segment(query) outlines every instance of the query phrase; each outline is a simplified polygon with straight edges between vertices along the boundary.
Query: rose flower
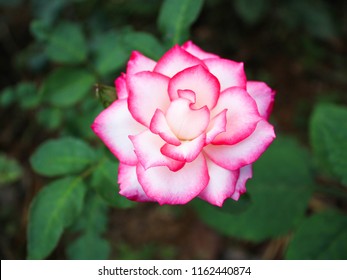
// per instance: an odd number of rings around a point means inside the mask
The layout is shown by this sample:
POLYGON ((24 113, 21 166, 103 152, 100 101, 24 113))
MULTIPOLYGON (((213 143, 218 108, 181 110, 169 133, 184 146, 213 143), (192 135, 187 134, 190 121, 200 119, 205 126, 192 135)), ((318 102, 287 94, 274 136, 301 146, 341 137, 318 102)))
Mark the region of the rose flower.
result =
POLYGON ((120 161, 118 179, 120 186, 120 194, 131 200, 140 201, 154 201, 160 204, 184 204, 197 197, 220 207, 226 198, 237 200, 246 191, 245 182, 252 177, 252 165, 268 147, 275 137, 273 126, 267 120, 271 111, 275 92, 263 82, 247 81, 242 63, 232 61, 204 51, 189 41, 181 46, 176 45, 168 51, 156 62, 134 50, 127 65, 126 72, 116 79, 115 83, 118 99, 98 115, 91 128, 120 161))

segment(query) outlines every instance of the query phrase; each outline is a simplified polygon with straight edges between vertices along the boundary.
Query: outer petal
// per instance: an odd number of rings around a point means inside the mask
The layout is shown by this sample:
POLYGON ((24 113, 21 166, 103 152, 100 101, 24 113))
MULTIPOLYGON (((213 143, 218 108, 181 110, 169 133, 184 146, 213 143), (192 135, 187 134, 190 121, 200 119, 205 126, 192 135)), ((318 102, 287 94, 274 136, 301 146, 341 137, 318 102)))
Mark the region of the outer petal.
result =
POLYGON ((129 138, 129 135, 135 135, 145 130, 145 127, 135 121, 129 112, 127 106, 127 102, 125 98, 114 102, 106 109, 99 114, 92 125, 92 128, 94 132, 105 144, 118 159, 122 162, 131 165, 137 164, 137 159, 133 149, 133 145, 129 138))
POLYGON ((227 109, 224 109, 224 110, 214 117, 210 122, 207 130, 206 139, 206 144, 208 144, 212 142, 216 136, 220 134, 221 133, 226 131, 227 119, 226 112, 227 114, 227 109))
POLYGON ((188 52, 201 60, 211 58, 220 58, 217 55, 210 53, 204 51, 193 43, 192 41, 188 41, 182 45, 182 49, 186 50, 188 52))
POLYGON ((128 76, 129 99, 128 97, 129 110, 133 117, 139 122, 148 127, 153 116, 156 110, 156 109, 160 109, 165 112, 170 103, 169 96, 168 98, 167 90, 169 79, 166 77, 158 73, 146 72, 141 72, 135 75, 128 76))
POLYGON ((122 75, 118 77, 115 81, 115 85, 118 99, 124 99, 128 97, 128 92, 126 82, 126 75, 123 73, 120 74, 122 75))
POLYGON ((206 106, 197 110, 190 108, 190 101, 186 99, 181 98, 173 101, 167 111, 166 116, 167 122, 172 130, 179 139, 184 140, 191 140, 195 138, 201 134, 205 131, 209 123, 210 117, 210 113, 206 106))
POLYGON ((244 70, 244 65, 245 64, 226 59, 215 58, 209 59, 204 60, 204 62, 212 74, 217 77, 220 83, 221 91, 222 91, 230 87, 234 87, 235 86, 239 87, 246 88, 246 76, 244 70))
POLYGON ((169 144, 176 145, 176 146, 181 144, 181 142, 172 131, 167 122, 166 118, 164 114, 161 110, 157 109, 151 121, 150 125, 150 129, 153 133, 157 134, 165 141, 169 143, 169 144))
POLYGON ((141 164, 137 164, 137 175, 140 183, 147 195, 160 203, 158 204, 184 204, 188 202, 198 195, 208 184, 209 178, 206 162, 204 157, 201 154, 195 161, 186 164, 183 168, 176 172, 171 171, 165 167, 155 167, 145 170, 141 164))
POLYGON ((146 195, 138 181, 136 171, 136 166, 132 166, 120 163, 119 168, 118 178, 118 182, 120 185, 120 191, 119 193, 124 196, 131 200, 140 202, 155 201, 146 195))
POLYGON ((219 166, 207 158, 206 158, 210 180, 207 186, 199 195, 200 198, 210 203, 221 207, 225 199, 230 197, 235 191, 236 184, 239 176, 239 170, 231 171, 223 168, 219 166))
POLYGON ((184 69, 197 65, 205 65, 201 60, 185 51, 180 46, 176 45, 167 52, 164 55, 158 62, 154 69, 155 72, 158 72, 169 77, 173 76, 184 69))
POLYGON ((240 169, 240 173, 237 181, 235 191, 231 196, 231 198, 237 201, 242 194, 246 192, 246 187, 245 185, 248 179, 252 178, 252 166, 251 164, 245 166, 240 169))
POLYGON ((160 148, 166 143, 157 135, 152 133, 148 130, 147 130, 135 136, 130 136, 131 141, 132 141, 135 148, 135 152, 141 165, 146 169, 156 166, 167 166, 171 170, 175 171, 183 167, 184 162, 179 162, 171 158, 167 157, 160 152, 160 148))
POLYGON ((272 110, 274 99, 275 93, 276 92, 269 87, 268 87, 266 83, 257 81, 248 81, 247 84, 247 90, 248 92, 253 98, 256 101, 260 115, 265 118, 267 119, 269 116, 272 110))
POLYGON ((126 71, 127 75, 134 74, 144 71, 153 71, 154 68, 156 64, 156 62, 138 52, 139 51, 133 51, 128 62, 126 71))
POLYGON ((213 110, 213 114, 220 112, 225 109, 227 109, 226 117, 227 117, 226 131, 219 134, 215 138, 212 142, 214 144, 235 144, 249 136, 255 129, 258 122, 261 118, 258 111, 255 101, 253 99, 246 91, 241 88, 235 87, 228 89, 221 93, 220 97, 216 106, 213 110))
POLYGON ((254 132, 248 137, 242 141, 234 145, 209 145, 204 148, 204 151, 209 155, 210 159, 220 166, 230 170, 236 170, 244 166, 252 163, 257 160, 260 156, 266 149, 271 143, 275 137, 273 126, 263 119, 262 121, 258 122, 257 126, 254 132))
POLYGON ((201 65, 197 65, 186 69, 182 71, 177 74, 170 80, 168 90, 171 101, 179 97, 179 90, 190 90, 194 92, 196 96, 196 103, 194 104, 194 108, 200 108, 206 105, 210 110, 215 106, 219 97, 220 90, 220 86, 218 81, 216 77, 214 76, 201 65))
POLYGON ((191 162, 197 158, 201 151, 204 146, 205 142, 206 135, 205 134, 201 134, 200 136, 191 141, 182 141, 182 144, 178 146, 167 144, 164 145, 161 149, 162 154, 163 154, 173 159, 183 162, 191 162))

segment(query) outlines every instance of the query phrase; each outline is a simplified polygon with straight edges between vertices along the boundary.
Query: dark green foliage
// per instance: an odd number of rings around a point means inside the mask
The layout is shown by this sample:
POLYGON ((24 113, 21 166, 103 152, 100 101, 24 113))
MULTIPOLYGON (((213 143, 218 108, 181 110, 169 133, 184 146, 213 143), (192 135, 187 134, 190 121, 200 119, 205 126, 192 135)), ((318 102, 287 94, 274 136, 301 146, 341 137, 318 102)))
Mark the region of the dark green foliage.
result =
POLYGON ((315 158, 318 166, 323 171, 325 170, 331 172, 330 176, 336 176, 339 181, 347 187, 347 108, 342 106, 327 104, 323 104, 316 107, 311 120, 311 128, 310 133, 312 146, 316 157, 315 158))
POLYGON ((56 62, 66 63, 71 64, 77 64, 82 62, 86 60, 87 56, 87 43, 83 33, 82 29, 79 25, 69 22, 61 22, 49 33, 47 40, 46 52, 48 57, 52 60, 56 62))
POLYGON ((22 174, 22 170, 19 164, 15 159, 9 158, 6 154, 0 153, 0 186, 16 181, 20 178, 22 174))
POLYGON ((54 176, 72 174, 80 172, 90 165, 95 161, 95 153, 84 141, 70 137, 66 137, 55 140, 49 140, 41 145, 31 157, 31 163, 34 170, 38 173, 45 176, 54 176))
POLYGON ((148 33, 142 32, 126 32, 123 37, 123 41, 122 42, 125 48, 130 52, 134 50, 136 50, 149 57, 155 60, 158 60, 162 55, 165 51, 165 50, 161 43, 157 38, 152 35, 148 33))
POLYGON ((99 259, 101 260, 108 259, 111 249, 108 241, 93 233, 85 233, 77 239, 72 243, 70 245, 67 250, 67 254, 69 259, 76 260, 95 260, 99 259))
POLYGON ((316 214, 303 222, 295 233, 289 245, 286 255, 286 259, 325 259, 323 260, 343 259, 347 259, 347 216, 335 211, 327 211, 317 214, 316 214))
POLYGON ((47 257, 56 246, 64 230, 74 222, 82 210, 84 197, 86 190, 86 188, 79 177, 67 177, 55 181, 44 187, 35 198, 32 203, 29 216, 28 235, 28 259, 42 259, 47 257))
POLYGON ((41 97, 39 94, 35 84, 31 82, 21 82, 14 86, 10 86, 2 90, 0 94, 0 106, 6 107, 18 101, 19 106, 24 110, 29 109, 35 108, 39 105, 41 101, 41 97))
POLYGON ((163 34, 165 38, 169 45, 180 44, 184 42, 188 38, 189 34, 189 30, 194 21, 196 20, 201 10, 203 4, 203 0, 165 0, 163 3, 158 20, 158 25, 160 30, 163 34))
POLYGON ((67 249, 67 254, 70 259, 81 259, 85 260, 90 259, 107 259, 111 250, 109 242, 100 236, 107 230, 107 208, 103 201, 96 195, 92 191, 87 198, 85 203, 87 206, 76 221, 73 229, 81 232, 80 236, 71 243, 67 249))
POLYGON ((47 79, 43 85, 42 93, 45 99, 52 105, 59 107, 68 107, 73 105, 85 98, 87 94, 92 92, 92 87, 95 82, 94 76, 88 71, 82 68, 69 68, 65 67, 63 68, 59 68, 50 74, 47 79))
POLYGON ((93 40, 92 47, 92 51, 94 55, 95 59, 94 66, 96 70, 99 74, 103 76, 109 74, 113 74, 122 67, 123 67, 129 57, 129 53, 122 44, 121 39, 121 34, 114 31, 109 32, 101 33, 93 40))

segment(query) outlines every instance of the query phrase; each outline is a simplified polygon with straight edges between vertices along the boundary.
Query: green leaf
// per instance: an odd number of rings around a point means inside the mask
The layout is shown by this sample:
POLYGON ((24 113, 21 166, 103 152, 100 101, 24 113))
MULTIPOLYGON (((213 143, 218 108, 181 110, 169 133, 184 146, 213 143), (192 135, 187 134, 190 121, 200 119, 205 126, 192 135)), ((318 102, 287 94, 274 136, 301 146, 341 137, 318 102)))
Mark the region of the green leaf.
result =
POLYGON ((346 187, 347 185, 347 107, 329 104, 322 104, 317 106, 312 116, 310 126, 310 132, 311 142, 316 160, 317 166, 320 168, 321 172, 330 171, 331 174, 336 176, 346 187))
POLYGON ((80 213, 82 209, 84 197, 86 189, 81 179, 77 177, 69 177, 57 180, 51 183, 42 189, 34 199, 31 205, 29 214, 28 235, 28 259, 42 259, 48 256, 56 246, 64 230, 73 223, 75 219, 80 213))
POLYGON ((50 26, 46 21, 35 19, 37 20, 33 20, 30 24, 30 30, 32 35, 39 41, 45 41, 47 40, 49 36, 50 26))
POLYGON ((234 0, 233 2, 235 9, 238 14, 246 23, 250 24, 254 24, 258 22, 264 15, 268 8, 269 1, 265 0, 234 0))
POLYGON ((37 41, 33 41, 33 42, 20 52, 16 54, 15 59, 16 69, 20 70, 21 71, 29 71, 34 75, 36 75, 40 73, 40 75, 44 72, 45 72, 48 67, 48 59, 43 49, 42 43, 37 41))
POLYGON ((73 228, 74 230, 79 231, 91 232, 95 234, 101 234, 105 232, 107 225, 107 220, 108 208, 104 201, 93 191, 88 193, 85 203, 86 206, 83 210, 81 214, 73 228))
POLYGON ((119 163, 111 161, 107 158, 105 158, 92 175, 92 179, 91 184, 98 194, 111 206, 119 208, 128 208, 132 207, 136 205, 135 203, 118 194, 117 179, 118 169, 119 163))
MULTIPOLYGON (((258 161, 253 165, 253 179, 248 182, 247 186, 250 202, 239 209, 243 211, 229 210, 231 206, 226 203, 227 209, 215 207, 201 201, 193 201, 196 208, 201 219, 207 224, 223 234, 258 242, 262 241, 268 238, 277 237, 285 234, 296 226, 303 218, 312 190, 311 186, 312 182, 310 171, 310 164, 308 160, 307 153, 294 140, 278 137, 270 147, 258 161)), ((238 202, 231 202, 228 204, 237 204, 238 202)))
POLYGON ((62 128, 64 134, 68 135, 72 135, 86 140, 95 140, 96 136, 91 128, 91 125, 95 119, 100 113, 103 109, 100 103, 94 98, 90 98, 83 101, 77 109, 78 110, 69 110, 64 116, 65 124, 62 128))
POLYGON ((48 100, 49 103, 55 106, 62 107, 67 107, 72 106, 83 99, 88 93, 92 93, 92 87, 95 82, 95 78, 88 70, 80 68, 75 68, 66 67, 62 68, 59 68, 50 74, 47 79, 44 83, 42 88, 44 97, 48 100))
POLYGON ((3 89, 0 94, 0 102, 1 106, 6 107, 10 105, 16 101, 15 92, 14 88, 10 86, 3 89))
POLYGON ((203 4, 203 0, 165 0, 162 5, 159 16, 158 21, 158 25, 160 30, 163 34, 166 40, 170 45, 179 44, 183 43, 188 38, 189 32, 190 27, 197 18, 202 8, 203 4))
POLYGON ((18 102, 21 108, 24 109, 30 109, 35 107, 40 103, 41 99, 37 91, 37 89, 35 83, 31 82, 22 82, 20 83, 19 83, 13 87, 8 87, 4 89, 1 93, 0 100, 0 104, 4 106, 4 107, 8 106, 14 102, 18 102))
POLYGON ((54 176, 70 174, 81 172, 95 161, 95 154, 92 148, 83 141, 75 138, 65 137, 55 140, 49 140, 45 142, 35 151, 30 160, 33 169, 38 173, 45 176, 54 176))
POLYGON ((104 201, 92 191, 88 193, 83 211, 77 221, 73 226, 73 230, 82 231, 82 234, 67 247, 67 254, 70 259, 107 259, 110 252, 110 244, 100 236, 106 230, 108 214, 108 208, 104 201))
POLYGON ((69 259, 78 260, 101 260, 108 259, 111 249, 109 242, 98 235, 97 234, 88 232, 78 238, 72 243, 70 245, 67 250, 67 254, 69 259))
POLYGON ((288 259, 306 259, 310 260, 315 259, 322 259, 326 260, 337 259, 347 259, 347 216, 335 211, 326 211, 312 216, 304 221, 295 233, 289 245, 285 256, 288 259))
POLYGON ((47 44, 46 49, 47 56, 52 60, 56 62, 71 64, 77 64, 82 62, 86 60, 87 56, 87 44, 84 35, 80 26, 76 24, 68 22, 60 22, 52 31, 49 35, 47 44))
POLYGON ((38 123, 42 125, 48 129, 51 130, 57 129, 61 124, 63 120, 63 113, 62 109, 58 108, 45 107, 40 109, 36 115, 38 123))
POLYGON ((22 109, 29 109, 34 108, 38 106, 41 100, 41 96, 38 93, 38 91, 35 84, 31 82, 22 82, 17 85, 15 89, 16 98, 20 105, 22 109))
POLYGON ((129 53, 134 50, 136 50, 149 57, 153 59, 157 60, 164 54, 165 50, 161 43, 159 42, 157 38, 152 35, 153 34, 142 32, 136 32, 130 31, 132 32, 126 32, 123 36, 123 42, 129 53))
POLYGON ((0 185, 1 185, 13 182, 18 180, 22 175, 22 170, 18 162, 14 159, 8 157, 4 154, 0 152, 0 185))
POLYGON ((129 57, 129 52, 125 48, 121 41, 120 36, 115 32, 109 32, 104 34, 103 34, 94 39, 93 50, 95 58, 95 63, 96 71, 102 76, 112 73, 124 66, 127 61, 129 57))

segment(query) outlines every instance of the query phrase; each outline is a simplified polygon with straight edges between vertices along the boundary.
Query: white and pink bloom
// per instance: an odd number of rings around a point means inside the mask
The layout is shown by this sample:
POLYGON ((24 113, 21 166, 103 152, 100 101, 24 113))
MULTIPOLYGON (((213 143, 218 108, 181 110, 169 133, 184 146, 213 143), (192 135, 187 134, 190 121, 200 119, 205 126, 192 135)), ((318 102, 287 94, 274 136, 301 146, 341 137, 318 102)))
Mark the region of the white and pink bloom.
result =
POLYGON ((247 81, 242 63, 232 61, 204 51, 189 41, 182 46, 177 45, 167 51, 157 63, 134 50, 127 65, 126 73, 116 79, 115 84, 118 98, 94 120, 92 128, 110 150, 120 160, 118 179, 120 186, 120 194, 134 201, 155 201, 161 204, 184 204, 197 197, 221 207, 225 199, 230 198, 237 200, 246 191, 245 182, 252 177, 252 165, 268 147, 275 137, 274 128, 267 121, 272 108, 275 92, 264 83, 256 81, 247 81))

